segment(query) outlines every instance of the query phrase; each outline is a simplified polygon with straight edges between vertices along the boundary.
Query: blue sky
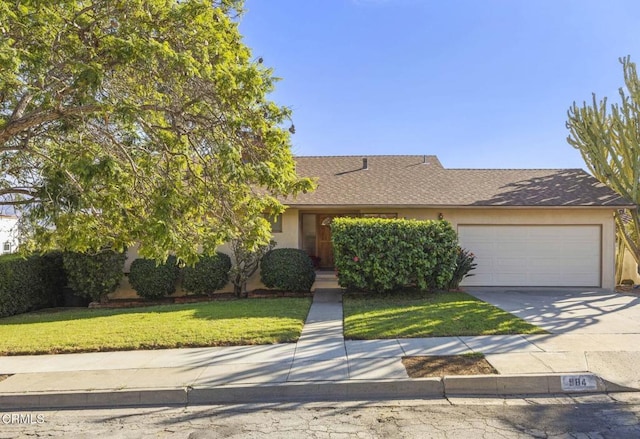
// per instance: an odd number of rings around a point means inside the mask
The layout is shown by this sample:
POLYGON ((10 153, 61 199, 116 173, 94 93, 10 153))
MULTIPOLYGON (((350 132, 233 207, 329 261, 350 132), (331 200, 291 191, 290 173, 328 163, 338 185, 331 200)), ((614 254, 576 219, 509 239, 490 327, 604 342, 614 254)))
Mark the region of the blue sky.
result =
POLYGON ((292 139, 295 155, 436 154, 447 168, 586 168, 579 152, 567 144, 566 113, 573 101, 591 100, 591 94, 615 100, 623 79, 619 57, 631 54, 632 60, 640 61, 640 2, 636 0, 438 0, 245 0, 246 12, 239 26, 245 42, 282 79, 270 98, 292 109, 296 133, 292 139))

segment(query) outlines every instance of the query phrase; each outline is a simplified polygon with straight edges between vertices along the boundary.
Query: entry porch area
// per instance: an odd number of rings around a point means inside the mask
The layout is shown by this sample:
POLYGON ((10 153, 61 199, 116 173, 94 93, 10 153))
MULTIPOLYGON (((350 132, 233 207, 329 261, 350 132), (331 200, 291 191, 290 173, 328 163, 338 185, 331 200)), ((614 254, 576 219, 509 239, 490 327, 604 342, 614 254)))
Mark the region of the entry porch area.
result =
POLYGON ((303 249, 312 259, 316 268, 321 272, 324 270, 333 270, 334 266, 334 256, 331 238, 331 223, 335 217, 366 217, 389 218, 397 218, 397 213, 385 212, 378 212, 364 213, 355 211, 345 212, 336 211, 330 212, 309 212, 301 211, 299 214, 299 248, 303 249))

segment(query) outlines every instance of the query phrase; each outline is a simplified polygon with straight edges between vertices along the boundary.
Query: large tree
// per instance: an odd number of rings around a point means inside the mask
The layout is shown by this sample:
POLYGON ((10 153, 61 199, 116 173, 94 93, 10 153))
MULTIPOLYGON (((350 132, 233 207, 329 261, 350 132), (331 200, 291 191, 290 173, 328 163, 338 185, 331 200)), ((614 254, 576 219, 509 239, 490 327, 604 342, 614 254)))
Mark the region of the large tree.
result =
POLYGON ((58 247, 82 252, 107 246, 120 250, 138 241, 141 255, 161 259, 173 250, 186 262, 193 262, 200 247, 211 254, 220 243, 237 238, 241 230, 250 239, 249 246, 269 243, 268 223, 260 215, 280 213, 283 208, 277 197, 312 189, 311 181, 296 176, 289 138, 290 111, 266 99, 275 82, 272 71, 252 56, 237 29, 242 7, 241 0, 0 0, 0 204, 18 209, 31 244, 40 248, 58 247), (247 224, 255 225, 247 232, 247 224))
MULTIPOLYGON (((588 168, 598 180, 612 188, 619 194, 640 205, 640 81, 637 74, 635 63, 631 62, 630 57, 620 59, 623 68, 625 88, 619 88, 620 102, 608 106, 606 97, 598 101, 594 93, 591 104, 584 102, 580 107, 574 102, 568 113, 568 120, 566 125, 570 132, 568 142, 580 151, 588 168)), ((640 264, 640 242, 639 238, 640 220, 637 210, 617 211, 615 215, 618 238, 635 258, 636 262, 640 264)))

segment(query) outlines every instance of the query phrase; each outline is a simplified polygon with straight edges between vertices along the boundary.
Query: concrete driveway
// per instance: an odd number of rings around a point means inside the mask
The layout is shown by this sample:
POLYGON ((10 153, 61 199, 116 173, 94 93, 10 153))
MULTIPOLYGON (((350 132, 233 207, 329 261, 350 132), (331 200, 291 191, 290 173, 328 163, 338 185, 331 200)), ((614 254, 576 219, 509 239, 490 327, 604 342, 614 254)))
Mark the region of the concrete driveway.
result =
POLYGON ((482 300, 488 302, 554 334, 586 333, 591 334, 640 334, 640 294, 623 294, 601 289, 533 288, 470 288, 468 292, 482 300))
POLYGON ((478 298, 494 305, 548 331, 546 335, 526 335, 522 337, 540 349, 542 353, 525 354, 515 353, 510 357, 504 356, 500 358, 502 370, 508 370, 518 362, 525 363, 540 360, 547 366, 557 359, 561 360, 561 368, 578 370, 582 367, 610 381, 629 388, 640 389, 640 294, 618 293, 602 289, 532 288, 470 288, 468 292, 478 298))

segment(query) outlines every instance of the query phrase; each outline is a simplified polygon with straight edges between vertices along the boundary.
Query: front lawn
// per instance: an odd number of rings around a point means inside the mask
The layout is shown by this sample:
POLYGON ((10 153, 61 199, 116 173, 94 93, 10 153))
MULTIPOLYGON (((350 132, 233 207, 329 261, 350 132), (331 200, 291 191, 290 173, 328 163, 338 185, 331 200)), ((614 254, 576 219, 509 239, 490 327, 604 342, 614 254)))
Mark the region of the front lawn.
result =
POLYGON ((351 294, 347 293, 343 297, 345 339, 374 339, 478 335, 546 333, 545 331, 528 323, 523 320, 465 293, 459 292, 433 293, 405 292, 383 296, 351 294))
POLYGON ((311 303, 309 298, 278 298, 223 301, 176 305, 165 305, 125 309, 93 309, 35 312, 0 319, 0 355, 15 355, 166 348, 209 346, 266 344, 296 341, 299 337, 311 303))

